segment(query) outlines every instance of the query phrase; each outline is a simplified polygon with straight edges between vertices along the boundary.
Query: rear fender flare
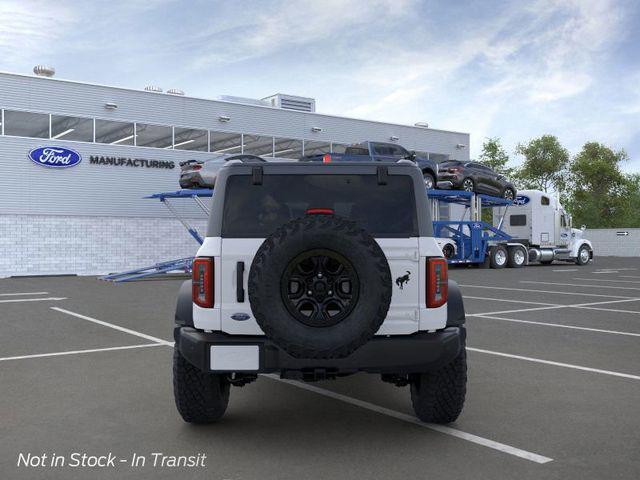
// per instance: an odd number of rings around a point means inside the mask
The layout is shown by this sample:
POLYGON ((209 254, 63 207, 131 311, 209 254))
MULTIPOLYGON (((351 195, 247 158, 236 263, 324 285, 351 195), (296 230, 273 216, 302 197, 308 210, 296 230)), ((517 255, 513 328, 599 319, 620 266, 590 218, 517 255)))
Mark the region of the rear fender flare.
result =
POLYGON ((447 321, 446 326, 463 326, 466 320, 463 300, 461 291, 457 283, 452 280, 448 280, 447 316, 447 321))
POLYGON ((188 326, 193 327, 193 314, 192 291, 192 283, 190 279, 182 283, 179 290, 175 315, 175 324, 182 326, 188 326))

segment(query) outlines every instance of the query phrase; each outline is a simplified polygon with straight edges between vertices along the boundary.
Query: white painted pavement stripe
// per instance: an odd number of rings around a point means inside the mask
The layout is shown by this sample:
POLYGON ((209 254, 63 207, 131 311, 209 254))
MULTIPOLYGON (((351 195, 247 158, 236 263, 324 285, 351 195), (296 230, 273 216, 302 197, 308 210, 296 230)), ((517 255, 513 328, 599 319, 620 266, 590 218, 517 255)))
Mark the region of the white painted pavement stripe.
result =
POLYGON ((56 301, 65 300, 68 298, 66 297, 47 297, 45 298, 32 298, 26 299, 22 298, 18 299, 6 299, 0 300, 0 303, 14 303, 27 302, 50 301, 56 301))
POLYGON ((579 269, 554 269, 553 272, 570 272, 579 271, 579 269))
POLYGON ((467 347, 466 350, 469 351, 516 359, 566 368, 584 371, 588 372, 597 373, 636 380, 640 380, 640 376, 619 372, 605 370, 558 362, 535 358, 499 352, 476 348, 471 347, 467 347))
POLYGON ((79 318, 104 326, 146 339, 152 341, 162 344, 166 345, 173 346, 173 342, 168 341, 157 337, 152 336, 123 327, 106 322, 90 317, 57 307, 49 307, 53 310, 73 316, 79 318))
POLYGON ((599 333, 612 334, 627 336, 640 337, 640 333, 626 332, 610 330, 576 326, 544 322, 533 321, 499 317, 490 315, 470 314, 466 314, 469 316, 479 318, 484 318, 503 321, 518 323, 528 324, 561 328, 579 330, 599 333))
POLYGON ((640 290, 640 287, 626 287, 607 285, 591 285, 583 284, 565 283, 549 282, 533 281, 521 280, 520 283, 535 284, 551 285, 566 286, 571 286, 587 288, 611 288, 619 290, 640 290))
POLYGON ((615 309, 604 308, 600 307, 582 306, 575 306, 575 308, 586 309, 602 311, 620 313, 636 314, 640 314, 640 311, 629 310, 615 309))
POLYGON ((508 299, 500 298, 480 297, 465 295, 462 297, 465 299, 483 300, 492 301, 497 301, 510 303, 527 304, 537 305, 552 306, 557 306, 560 304, 548 303, 539 302, 525 301, 508 299))
POLYGON ((595 279, 591 278, 587 278, 573 277, 572 280, 600 281, 616 283, 624 283, 639 284, 640 282, 640 281, 624 280, 619 280, 607 279, 599 278, 595 279))
POLYGON ((0 361, 7 361, 27 359, 47 357, 81 354, 99 352, 133 349, 160 346, 164 346, 164 344, 156 343, 151 344, 133 345, 128 346, 112 347, 93 349, 82 350, 66 351, 50 353, 28 355, 0 358, 0 361))
POLYGON ((618 277, 623 278, 640 278, 640 276, 634 275, 621 275, 618 277))
POLYGON ((596 305, 605 305, 614 303, 618 303, 640 301, 640 298, 628 298, 620 300, 611 300, 587 303, 562 305, 560 304, 549 304, 549 306, 523 309, 505 310, 489 312, 480 312, 473 314, 466 314, 469 315, 473 315, 480 316, 501 314, 510 313, 515 313, 536 311, 557 309, 566 308, 582 308, 614 312, 635 313, 639 312, 632 311, 592 307, 596 305))
POLYGON ((410 415, 347 396, 311 385, 286 379, 282 379, 275 375, 269 374, 264 376, 293 386, 302 389, 349 404, 353 405, 409 423, 426 428, 461 439, 496 450, 540 464, 551 462, 553 459, 475 435, 471 434, 449 427, 441 425, 425 423, 410 415))
MULTIPOLYGON (((530 293, 543 293, 565 295, 583 296, 596 297, 617 298, 622 299, 634 299, 637 297, 632 297, 616 295, 609 295, 590 293, 585 293, 565 292, 557 291, 537 290, 517 288, 507 287, 500 287, 494 286, 480 285, 460 284, 459 287, 471 288, 475 288, 492 289, 499 290, 518 291, 530 293)), ((465 296, 463 293, 463 297, 465 296)))
POLYGON ((48 292, 26 292, 22 293, 0 293, 0 296, 12 296, 31 295, 46 295, 50 293, 48 292))

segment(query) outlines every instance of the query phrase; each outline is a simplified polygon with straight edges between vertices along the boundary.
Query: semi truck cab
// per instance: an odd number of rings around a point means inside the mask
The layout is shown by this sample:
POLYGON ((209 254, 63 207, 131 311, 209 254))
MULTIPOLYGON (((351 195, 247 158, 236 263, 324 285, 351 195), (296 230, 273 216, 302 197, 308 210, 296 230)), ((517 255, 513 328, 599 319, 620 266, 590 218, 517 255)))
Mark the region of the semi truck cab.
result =
POLYGON ((555 260, 574 261, 581 265, 589 262, 593 257, 593 248, 590 242, 582 237, 586 226, 580 229, 572 228, 572 220, 570 214, 563 208, 558 199, 548 193, 537 190, 524 190, 519 192, 512 205, 494 217, 494 226, 499 227, 511 237, 513 242, 521 243, 527 247, 528 251, 529 262, 550 263, 555 260))

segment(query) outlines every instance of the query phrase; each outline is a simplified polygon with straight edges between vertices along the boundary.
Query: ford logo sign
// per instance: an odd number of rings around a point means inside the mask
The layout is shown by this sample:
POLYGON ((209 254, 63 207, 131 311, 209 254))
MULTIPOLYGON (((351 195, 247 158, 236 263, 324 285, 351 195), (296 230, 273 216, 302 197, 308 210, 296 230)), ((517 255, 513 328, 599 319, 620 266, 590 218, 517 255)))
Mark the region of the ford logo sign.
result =
POLYGON ((526 205, 528 202, 529 204, 530 199, 528 196, 522 195, 518 195, 514 201, 514 205, 526 205))
POLYGON ((76 165, 80 163, 82 159, 81 155, 77 151, 62 147, 46 146, 48 147, 39 147, 31 150, 28 154, 29 159, 35 163, 41 166, 53 168, 68 168, 76 165))
POLYGON ((245 321, 249 319, 251 315, 244 313, 240 312, 242 313, 235 313, 231 315, 231 317, 233 320, 240 321, 245 321))

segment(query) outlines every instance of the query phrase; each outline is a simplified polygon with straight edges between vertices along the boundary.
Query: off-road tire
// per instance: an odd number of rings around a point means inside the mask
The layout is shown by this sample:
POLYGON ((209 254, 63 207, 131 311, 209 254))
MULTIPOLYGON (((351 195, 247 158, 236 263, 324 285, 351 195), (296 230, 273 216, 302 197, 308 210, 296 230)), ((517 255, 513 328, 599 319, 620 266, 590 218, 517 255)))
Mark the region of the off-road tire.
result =
POLYGON ((230 384, 224 375, 206 373, 197 368, 186 360, 175 347, 173 359, 173 382, 175 403, 180 414, 185 421, 191 423, 211 423, 220 419, 226 411, 229 399, 230 384))
POLYGON ((390 269, 384 253, 374 239, 354 222, 332 215, 307 215, 284 224, 266 239, 258 250, 250 268, 248 283, 248 293, 252 312, 265 335, 291 355, 298 358, 344 358, 371 339, 384 321, 390 305, 392 290, 390 269), (310 326, 297 319, 286 306, 280 282, 289 263, 299 255, 315 249, 330 250, 346 258, 352 265, 357 275, 359 284, 357 300, 349 314, 338 323, 324 326, 310 326))
POLYGON ((460 352, 453 361, 440 369, 433 372, 415 374, 410 377, 411 387, 411 398, 415 414, 423 422, 443 424, 455 421, 462 411, 466 394, 467 370, 465 346, 463 342, 460 352))

